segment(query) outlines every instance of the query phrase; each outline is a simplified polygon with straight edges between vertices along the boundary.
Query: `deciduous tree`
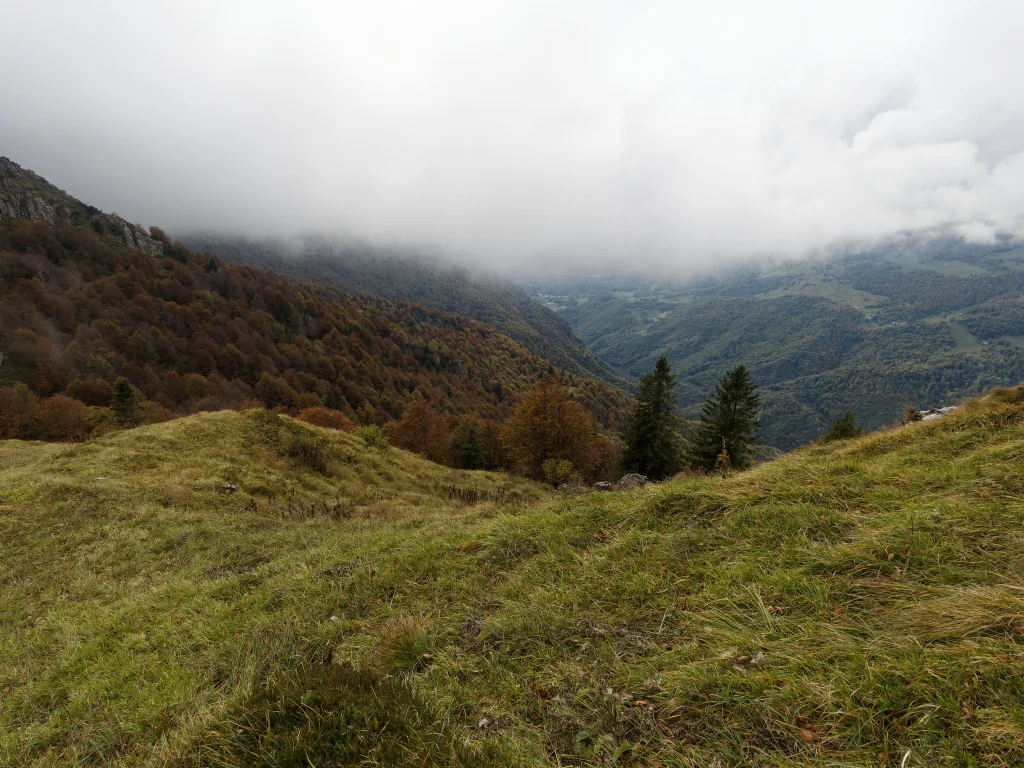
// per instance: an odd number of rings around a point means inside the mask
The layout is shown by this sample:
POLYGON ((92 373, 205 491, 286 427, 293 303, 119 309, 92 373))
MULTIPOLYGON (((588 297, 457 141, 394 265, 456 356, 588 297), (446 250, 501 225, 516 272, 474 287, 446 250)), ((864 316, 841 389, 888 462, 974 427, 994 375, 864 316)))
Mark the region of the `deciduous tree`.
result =
POLYGON ((546 376, 525 395, 522 401, 506 422, 502 431, 502 443, 510 458, 527 474, 536 478, 544 477, 543 465, 548 459, 567 460, 582 475, 589 475, 598 457, 596 447, 597 437, 594 419, 580 403, 570 398, 568 386, 556 376, 546 376))

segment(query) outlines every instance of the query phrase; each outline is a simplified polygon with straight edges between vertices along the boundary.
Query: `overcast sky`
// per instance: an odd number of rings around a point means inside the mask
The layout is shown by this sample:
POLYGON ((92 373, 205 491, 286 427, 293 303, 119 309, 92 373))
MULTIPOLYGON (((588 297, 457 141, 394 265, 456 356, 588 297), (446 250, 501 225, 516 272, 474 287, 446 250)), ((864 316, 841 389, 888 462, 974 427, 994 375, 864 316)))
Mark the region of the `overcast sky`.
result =
POLYGON ((980 239, 1001 231, 1024 235, 1024 2, 1009 0, 721 0, 715 2, 608 0, 217 1, 213 0, 1 0, 0 152, 98 207, 178 233, 195 228, 267 233, 340 232, 380 241, 431 244, 497 268, 574 264, 668 265, 686 271, 761 254, 796 255, 840 241, 946 226, 980 239))

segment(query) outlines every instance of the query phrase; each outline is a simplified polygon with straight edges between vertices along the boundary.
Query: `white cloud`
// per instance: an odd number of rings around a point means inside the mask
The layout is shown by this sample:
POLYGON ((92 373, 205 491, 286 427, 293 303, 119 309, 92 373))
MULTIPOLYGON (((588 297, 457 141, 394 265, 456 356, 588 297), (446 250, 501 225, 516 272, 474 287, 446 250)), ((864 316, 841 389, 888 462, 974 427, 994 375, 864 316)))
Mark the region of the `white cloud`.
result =
POLYGON ((7 0, 0 63, 6 75, 0 126, 0 151, 97 205, 178 231, 198 226, 261 233, 341 231, 379 240, 430 243, 493 266, 515 269, 564 263, 655 265, 697 270, 763 253, 793 255, 852 238, 873 238, 910 229, 952 227, 975 238, 1024 233, 1024 99, 1017 88, 1024 74, 1024 6, 1014 0, 802 0, 697 2, 624 0, 375 2, 176 2, 7 0))

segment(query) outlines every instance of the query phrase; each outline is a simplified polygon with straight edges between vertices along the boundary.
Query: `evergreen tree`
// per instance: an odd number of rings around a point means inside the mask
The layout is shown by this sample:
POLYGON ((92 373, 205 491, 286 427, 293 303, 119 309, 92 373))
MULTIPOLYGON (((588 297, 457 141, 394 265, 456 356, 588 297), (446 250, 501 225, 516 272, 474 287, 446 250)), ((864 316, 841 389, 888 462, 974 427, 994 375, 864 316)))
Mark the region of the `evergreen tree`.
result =
POLYGON ((848 410, 843 416, 838 419, 831 429, 822 439, 824 442, 828 442, 856 437, 863 433, 855 425, 854 419, 852 411, 848 410))
POLYGON ((486 462, 484 447, 476 423, 471 421, 465 429, 458 446, 457 464, 459 468, 475 470, 485 468, 486 462))
POLYGON ((715 393, 703 406, 701 419, 689 451, 688 459, 691 466, 711 471, 719 464, 719 457, 723 454, 728 457, 728 464, 731 468, 744 469, 750 465, 760 426, 757 416, 760 398, 745 366, 740 365, 727 374, 716 387, 715 393))
POLYGON ((653 480, 661 480, 674 474, 682 468, 684 452, 683 442, 679 432, 679 420, 675 413, 676 398, 673 392, 676 380, 666 359, 662 356, 657 362, 654 370, 643 377, 635 406, 624 429, 623 438, 626 447, 623 459, 623 469, 628 472, 637 472, 653 480))
POLYGON ((138 426, 141 421, 139 413, 138 401, 135 389, 125 377, 119 377, 114 384, 111 406, 115 424, 119 428, 124 429, 138 426))

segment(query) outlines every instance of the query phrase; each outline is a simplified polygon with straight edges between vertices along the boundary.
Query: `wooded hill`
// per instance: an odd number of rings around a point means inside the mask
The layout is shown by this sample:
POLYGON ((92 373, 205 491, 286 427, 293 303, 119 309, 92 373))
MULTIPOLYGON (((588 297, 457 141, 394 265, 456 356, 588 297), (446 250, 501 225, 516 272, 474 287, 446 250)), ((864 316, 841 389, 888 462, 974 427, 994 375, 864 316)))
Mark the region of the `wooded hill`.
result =
POLYGON ((534 286, 533 291, 559 310, 593 351, 628 375, 642 375, 664 354, 679 377, 683 415, 694 416, 716 380, 734 365, 744 364, 762 389, 762 441, 785 450, 816 439, 847 409, 853 409, 858 424, 871 429, 893 422, 909 404, 922 408, 948 405, 992 387, 1017 384, 1024 376, 1024 251, 1009 241, 977 246, 953 238, 895 242, 821 261, 782 264, 762 271, 744 270, 707 279, 673 283, 638 276, 598 278, 534 286))
MULTIPOLYGON (((0 331, 0 387, 22 382, 38 397, 64 393, 92 407, 108 405, 113 381, 123 375, 143 394, 149 421, 177 414, 235 406, 253 398, 270 407, 295 411, 318 406, 336 409, 358 424, 381 424, 400 417, 408 402, 424 401, 439 412, 498 422, 505 418, 521 394, 554 365, 481 322, 430 307, 346 294, 334 288, 299 284, 252 267, 229 265, 209 254, 196 253, 155 228, 148 231, 86 205, 6 159, 0 163, 0 331)), ((627 401, 624 393, 602 382, 572 376, 573 393, 603 425, 611 425, 627 401)), ((46 437, 39 423, 22 423, 11 436, 46 437)))
POLYGON ((292 242, 212 235, 190 234, 181 239, 192 248, 213 253, 226 261, 253 266, 297 280, 336 287, 349 294, 364 294, 393 301, 417 303, 481 321, 507 335, 525 348, 571 374, 601 379, 617 386, 625 384, 623 377, 595 355, 578 339, 565 319, 542 304, 532 301, 518 285, 493 277, 472 275, 466 269, 442 263, 423 254, 319 237, 308 237, 292 242))

